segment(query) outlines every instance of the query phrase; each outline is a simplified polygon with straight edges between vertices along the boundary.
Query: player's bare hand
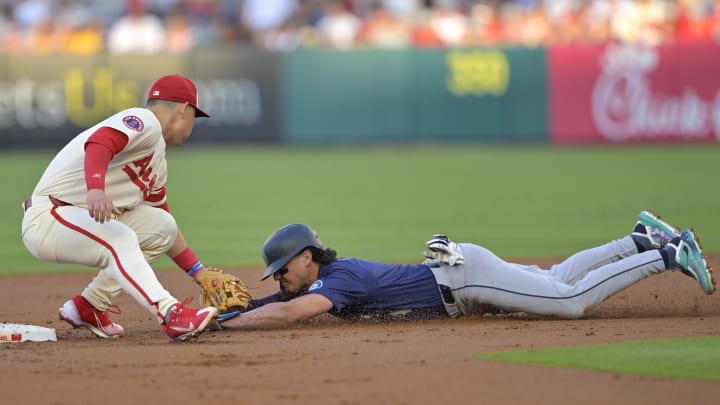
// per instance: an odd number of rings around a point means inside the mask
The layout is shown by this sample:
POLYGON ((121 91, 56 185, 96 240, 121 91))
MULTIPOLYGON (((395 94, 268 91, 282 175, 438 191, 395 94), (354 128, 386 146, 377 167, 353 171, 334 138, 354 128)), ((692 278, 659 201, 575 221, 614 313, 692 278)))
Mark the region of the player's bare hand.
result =
POLYGON ((87 204, 89 215, 97 222, 104 223, 110 221, 115 216, 120 215, 120 211, 114 204, 110 198, 103 190, 97 189, 93 189, 88 191, 86 202, 87 204))

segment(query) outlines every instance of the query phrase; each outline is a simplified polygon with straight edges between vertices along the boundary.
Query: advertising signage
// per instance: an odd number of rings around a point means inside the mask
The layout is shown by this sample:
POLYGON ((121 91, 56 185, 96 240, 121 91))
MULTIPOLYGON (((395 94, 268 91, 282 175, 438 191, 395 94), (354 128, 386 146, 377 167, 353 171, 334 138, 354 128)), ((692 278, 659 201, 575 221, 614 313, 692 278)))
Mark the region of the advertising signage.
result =
POLYGON ((700 142, 718 142, 720 138, 720 68, 720 45, 709 43, 697 43, 648 48, 625 45, 555 47, 548 49, 550 110, 550 131, 552 140, 556 143, 700 142))
POLYGON ((123 109, 144 105, 149 87, 155 79, 165 74, 178 73, 190 77, 197 84, 200 106, 212 116, 207 120, 198 120, 189 143, 200 142, 233 141, 276 142, 279 138, 279 98, 277 86, 278 56, 254 51, 233 54, 204 52, 185 57, 167 56, 144 56, 142 67, 129 62, 128 57, 75 57, 29 56, 0 59, 6 66, 0 72, 0 98, 0 146, 61 145, 86 128, 123 109))

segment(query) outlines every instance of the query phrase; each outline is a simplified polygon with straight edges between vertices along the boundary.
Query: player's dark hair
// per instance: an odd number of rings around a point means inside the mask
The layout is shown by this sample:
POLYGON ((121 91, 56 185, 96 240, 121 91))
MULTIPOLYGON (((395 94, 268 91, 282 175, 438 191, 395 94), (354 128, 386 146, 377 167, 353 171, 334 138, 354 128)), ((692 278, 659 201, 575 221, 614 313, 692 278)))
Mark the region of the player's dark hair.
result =
POLYGON ((307 249, 311 251, 313 261, 317 262, 322 265, 328 264, 336 260, 337 256, 337 252, 330 248, 321 249, 314 247, 308 247, 307 249))

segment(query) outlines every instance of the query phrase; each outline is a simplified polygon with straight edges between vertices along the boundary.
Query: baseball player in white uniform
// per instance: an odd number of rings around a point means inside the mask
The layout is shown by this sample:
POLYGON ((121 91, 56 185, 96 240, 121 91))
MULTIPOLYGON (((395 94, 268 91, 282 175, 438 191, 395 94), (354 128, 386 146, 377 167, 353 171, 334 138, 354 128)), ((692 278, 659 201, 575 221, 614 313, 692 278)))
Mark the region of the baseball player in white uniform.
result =
POLYGON ((198 107, 197 89, 192 81, 180 75, 168 75, 158 79, 150 89, 146 108, 132 108, 119 112, 76 136, 55 157, 45 171, 30 197, 23 204, 25 213, 22 225, 22 235, 25 246, 37 258, 50 262, 78 264, 101 269, 82 293, 67 301, 59 310, 60 318, 74 327, 85 327, 101 338, 113 338, 124 334, 124 327, 111 321, 108 314, 113 298, 123 290, 155 316, 170 339, 183 340, 199 335, 217 316, 217 310, 211 306, 199 309, 187 307, 171 295, 159 282, 150 264, 164 252, 191 276, 196 278, 206 270, 186 242, 168 208, 166 197, 167 166, 165 156, 166 145, 180 145, 189 137, 197 117, 210 117, 198 107))

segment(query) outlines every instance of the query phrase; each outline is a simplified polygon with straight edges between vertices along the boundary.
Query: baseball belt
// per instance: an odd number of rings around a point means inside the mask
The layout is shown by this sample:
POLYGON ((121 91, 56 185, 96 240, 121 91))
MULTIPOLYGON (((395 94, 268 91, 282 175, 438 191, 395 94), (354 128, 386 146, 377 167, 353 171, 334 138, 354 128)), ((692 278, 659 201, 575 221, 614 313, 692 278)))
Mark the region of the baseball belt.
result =
MULTIPOLYGON (((69 206, 73 204, 71 204, 58 199, 52 196, 48 196, 49 201, 55 206, 69 206)), ((33 197, 31 197, 26 200, 23 202, 24 211, 27 211, 32 205, 32 201, 33 197)))

